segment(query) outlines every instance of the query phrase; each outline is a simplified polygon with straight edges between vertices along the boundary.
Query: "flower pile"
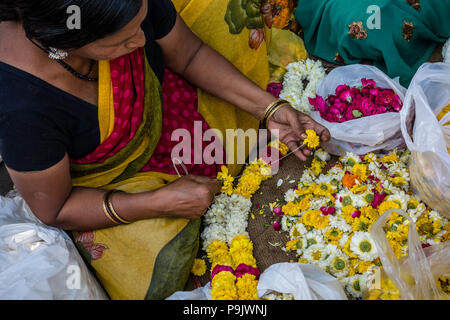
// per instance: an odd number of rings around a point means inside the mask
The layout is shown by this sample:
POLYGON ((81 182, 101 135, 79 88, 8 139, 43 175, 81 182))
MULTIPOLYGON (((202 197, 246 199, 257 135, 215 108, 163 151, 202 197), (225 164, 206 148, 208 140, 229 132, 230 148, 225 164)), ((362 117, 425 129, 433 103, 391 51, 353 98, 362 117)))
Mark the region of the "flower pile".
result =
MULTIPOLYGON (((271 204, 273 215, 279 222, 282 230, 289 233, 289 240, 283 249, 287 252, 295 252, 299 262, 314 264, 339 279, 350 298, 362 298, 374 273, 381 264, 375 244, 369 232, 374 222, 387 211, 394 208, 400 209, 407 213, 415 223, 424 247, 448 240, 450 232, 450 226, 447 219, 428 207, 418 198, 414 196, 410 188, 408 167, 410 151, 394 151, 386 156, 378 157, 372 153, 362 156, 349 153, 339 159, 338 163, 331 167, 327 172, 323 171, 331 157, 324 151, 320 149, 315 152, 311 167, 305 169, 302 177, 296 187, 287 191, 282 202, 271 204)), ((408 254, 408 220, 393 212, 384 228, 397 259, 408 254)))
MULTIPOLYGON (((261 183, 271 177, 270 161, 259 158, 246 167, 235 188, 234 185, 235 180, 230 174, 224 165, 217 178, 223 182, 222 193, 216 197, 214 202, 206 214, 204 219, 205 227, 201 237, 203 241, 203 248, 206 252, 211 265, 211 295, 213 300, 258 300, 256 290, 260 274, 253 253, 253 245, 246 230, 248 225, 248 218, 252 207, 251 198, 260 187, 261 183)), ((278 142, 269 144, 268 148, 273 152, 279 152, 282 157, 287 154, 289 148, 278 142)))
POLYGON ((364 117, 392 112, 399 112, 402 108, 402 102, 399 96, 391 89, 384 89, 376 87, 376 82, 371 79, 367 79, 363 78, 361 81, 363 86, 359 88, 346 85, 341 85, 337 87, 334 95, 330 95, 325 99, 318 95, 314 98, 309 98, 309 102, 316 110, 320 112, 321 117, 329 122, 340 123, 364 117))
POLYGON ((292 63, 287 66, 287 72, 284 77, 283 88, 279 97, 290 102, 293 107, 299 111, 309 114, 313 109, 308 99, 316 97, 316 87, 321 80, 325 78, 326 73, 320 61, 316 61, 309 59, 300 61, 292 63), (309 81, 305 88, 303 84, 304 81, 309 81))

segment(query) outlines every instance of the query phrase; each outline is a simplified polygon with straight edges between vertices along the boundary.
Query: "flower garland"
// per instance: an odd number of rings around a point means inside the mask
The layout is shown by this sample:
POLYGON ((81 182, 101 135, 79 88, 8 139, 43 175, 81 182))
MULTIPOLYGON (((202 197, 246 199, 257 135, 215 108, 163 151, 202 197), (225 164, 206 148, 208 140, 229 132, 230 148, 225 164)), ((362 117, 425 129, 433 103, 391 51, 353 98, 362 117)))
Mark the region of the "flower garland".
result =
POLYGON ((294 108, 304 113, 309 114, 313 109, 309 102, 309 98, 314 98, 316 95, 316 87, 321 80, 325 78, 326 73, 320 61, 316 61, 309 59, 308 59, 292 63, 287 66, 287 72, 284 77, 283 85, 283 89, 280 94, 280 98, 289 101, 294 108), (303 84, 304 80, 309 80, 307 86, 303 89, 303 84))
MULTIPOLYGON (((428 207, 415 196, 410 188, 408 167, 410 156, 410 151, 401 152, 396 150, 381 158, 372 153, 363 156, 347 153, 327 173, 322 173, 330 157, 325 151, 320 149, 315 152, 312 166, 305 169, 297 187, 286 192, 283 202, 271 204, 274 217, 281 217, 281 229, 289 233, 289 240, 283 249, 287 252, 295 252, 300 262, 314 264, 339 279, 350 298, 361 298, 366 291, 376 269, 381 266, 376 247, 369 233, 372 224, 386 211, 395 208, 405 211, 413 219, 424 247, 448 240, 450 227, 447 219, 428 207)), ((408 220, 394 213, 385 225, 385 229, 388 240, 397 258, 404 256, 408 253, 408 220)))
MULTIPOLYGON (((270 178, 270 161, 259 158, 246 167, 235 188, 233 186, 234 178, 229 174, 228 170, 224 165, 216 177, 223 182, 222 193, 216 197, 211 207, 205 215, 205 227, 201 237, 203 241, 203 248, 206 252, 211 265, 211 295, 213 300, 257 300, 258 298, 256 290, 260 274, 253 253, 253 245, 246 230, 248 225, 248 218, 252 205, 250 198, 257 192, 262 182, 270 178)), ((277 142, 268 144, 268 148, 278 152, 281 156, 285 156, 289 149, 284 144, 277 142)))

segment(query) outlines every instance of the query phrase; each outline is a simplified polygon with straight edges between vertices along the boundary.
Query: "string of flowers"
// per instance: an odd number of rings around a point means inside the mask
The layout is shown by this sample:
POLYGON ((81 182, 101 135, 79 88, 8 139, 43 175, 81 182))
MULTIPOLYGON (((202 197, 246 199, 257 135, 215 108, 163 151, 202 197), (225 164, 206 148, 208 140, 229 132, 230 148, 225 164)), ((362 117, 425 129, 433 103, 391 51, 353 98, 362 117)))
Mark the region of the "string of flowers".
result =
MULTIPOLYGON (((229 173, 228 169, 224 165, 216 178, 223 182, 222 193, 216 197, 214 202, 206 214, 204 219, 205 227, 202 233, 203 247, 211 264, 211 295, 213 300, 258 300, 257 287, 260 272, 257 267, 256 260, 253 255, 253 244, 246 230, 248 225, 248 218, 252 207, 251 198, 259 189, 262 182, 272 177, 271 172, 271 160, 260 157, 245 168, 243 173, 238 180, 235 189, 234 184, 235 180, 229 173)), ((288 154, 290 148, 278 141, 269 143, 267 153, 279 152, 279 156, 284 157, 288 154)), ((306 130, 307 138, 304 142, 305 145, 313 146, 319 143, 319 139, 313 130, 306 130)))
POLYGON ((308 59, 292 63, 287 66, 287 72, 284 77, 282 90, 279 97, 290 102, 293 107, 299 111, 308 114, 314 109, 309 102, 309 98, 316 98, 316 88, 320 81, 325 78, 326 72, 320 61, 316 61, 309 59, 308 59), (303 82, 307 79, 308 83, 304 88, 303 82))

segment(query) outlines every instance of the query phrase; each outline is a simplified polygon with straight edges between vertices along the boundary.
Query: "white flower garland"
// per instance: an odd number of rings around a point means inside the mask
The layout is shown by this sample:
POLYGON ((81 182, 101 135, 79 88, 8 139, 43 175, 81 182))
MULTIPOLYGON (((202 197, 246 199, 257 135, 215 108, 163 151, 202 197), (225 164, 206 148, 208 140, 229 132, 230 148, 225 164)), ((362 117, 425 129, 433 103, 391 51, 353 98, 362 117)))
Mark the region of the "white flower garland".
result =
POLYGON ((287 66, 287 72, 284 77, 283 85, 283 89, 280 94, 280 98, 289 101, 294 108, 304 113, 309 114, 313 109, 309 102, 308 98, 314 98, 316 95, 316 89, 319 82, 326 77, 326 73, 321 62, 308 59, 292 63, 287 66), (303 88, 303 80, 308 80, 309 82, 305 88, 303 88))
POLYGON ((216 197, 214 202, 205 215, 204 222, 206 226, 201 236, 203 243, 203 251, 214 241, 223 241, 230 245, 233 238, 238 235, 244 235, 249 236, 246 230, 248 225, 248 218, 252 205, 251 200, 237 194, 233 194, 229 196, 221 194, 216 197))

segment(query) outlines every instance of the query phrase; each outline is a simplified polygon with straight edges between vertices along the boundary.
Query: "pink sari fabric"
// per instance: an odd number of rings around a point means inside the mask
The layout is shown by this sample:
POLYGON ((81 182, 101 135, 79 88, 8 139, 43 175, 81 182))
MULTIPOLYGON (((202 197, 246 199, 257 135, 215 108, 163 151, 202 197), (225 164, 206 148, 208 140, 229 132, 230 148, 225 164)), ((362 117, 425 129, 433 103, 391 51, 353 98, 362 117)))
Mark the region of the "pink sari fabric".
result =
MULTIPOLYGON (((115 118, 113 132, 105 141, 90 154, 81 159, 70 159, 73 164, 97 164, 102 163, 110 157, 115 155, 121 150, 132 140, 143 120, 143 107, 145 93, 144 64, 144 49, 139 49, 127 55, 113 60, 110 63, 115 118)), ((149 162, 142 168, 141 172, 154 171, 173 175, 177 174, 173 164, 171 153, 173 148, 180 142, 172 140, 172 132, 177 129, 184 129, 188 131, 191 137, 191 164, 185 164, 188 173, 203 176, 215 177, 220 170, 220 164, 206 164, 204 160, 194 165, 194 122, 197 121, 200 125, 200 135, 210 128, 204 119, 197 110, 198 100, 196 90, 183 79, 167 69, 162 87, 163 97, 163 121, 161 138, 149 162)), ((201 151, 212 142, 202 142, 201 151)), ((178 165, 178 171, 184 175, 184 169, 178 165)), ((219 147, 223 151, 221 143, 219 147)))
POLYGON ((81 159, 71 159, 71 162, 77 164, 93 164, 102 163, 110 157, 116 154, 128 144, 133 138, 143 119, 143 106, 145 90, 144 77, 144 66, 143 49, 138 49, 131 53, 111 61, 110 63, 113 94, 115 120, 112 134, 98 147, 90 154, 81 159))

